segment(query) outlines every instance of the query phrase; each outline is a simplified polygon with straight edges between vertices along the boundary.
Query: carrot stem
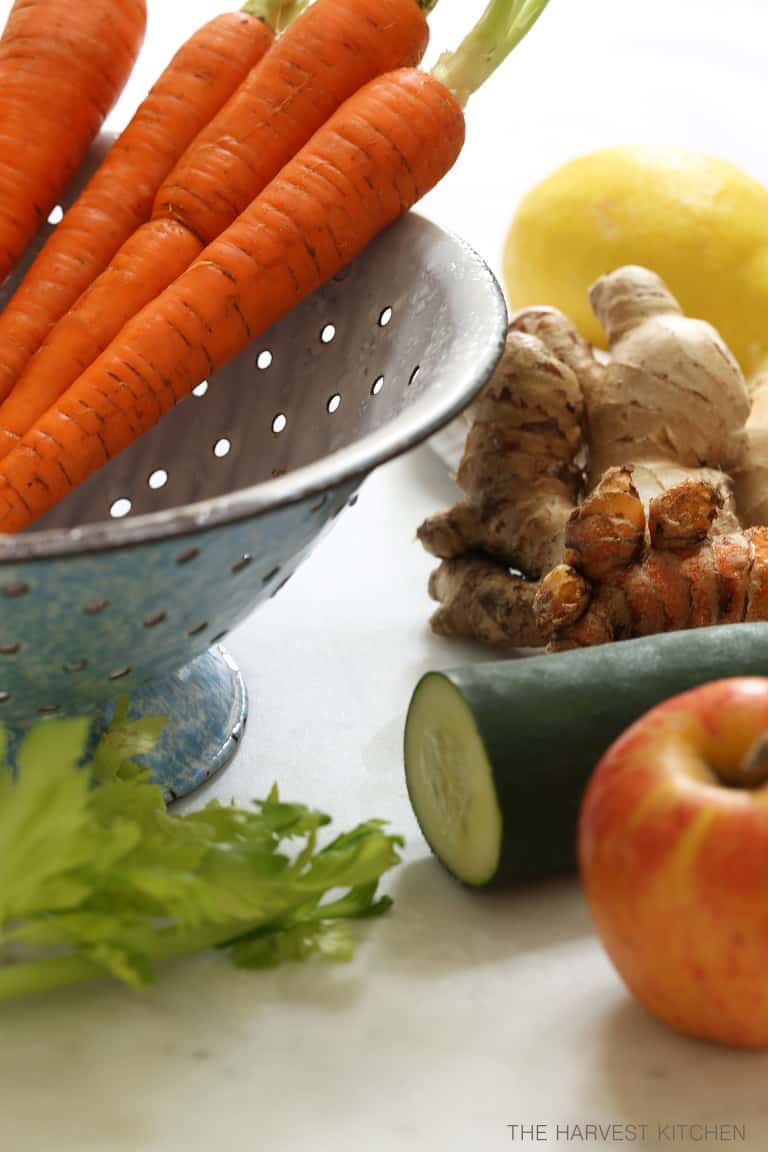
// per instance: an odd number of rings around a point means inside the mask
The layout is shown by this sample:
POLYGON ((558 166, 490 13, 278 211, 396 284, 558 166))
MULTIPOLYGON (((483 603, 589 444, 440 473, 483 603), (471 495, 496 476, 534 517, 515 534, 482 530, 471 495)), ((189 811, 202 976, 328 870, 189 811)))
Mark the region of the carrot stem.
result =
POLYGON ((277 23, 275 27, 275 32, 280 33, 289 27, 305 10, 314 0, 283 0, 282 8, 278 16, 277 23))
POLYGON ((242 12, 264 22, 275 32, 279 32, 288 27, 300 12, 307 6, 310 0, 245 0, 241 8, 242 12))
POLYGON ((432 74, 451 91, 461 105, 465 106, 469 98, 493 73, 528 32, 546 7, 549 0, 490 0, 481 18, 456 51, 443 54, 438 60, 432 74))

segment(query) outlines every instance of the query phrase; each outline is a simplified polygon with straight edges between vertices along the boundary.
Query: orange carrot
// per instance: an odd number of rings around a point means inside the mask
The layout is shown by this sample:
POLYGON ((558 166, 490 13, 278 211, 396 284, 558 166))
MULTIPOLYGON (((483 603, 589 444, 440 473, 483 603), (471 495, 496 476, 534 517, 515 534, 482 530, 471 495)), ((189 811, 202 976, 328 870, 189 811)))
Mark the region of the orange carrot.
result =
POLYGON ((194 138, 209 123, 268 49, 274 37, 265 20, 245 12, 222 14, 197 31, 172 59, 80 197, 59 223, 0 317, 0 400, 4 399, 52 327, 105 268, 126 239, 149 218, 157 190, 194 138))
POLYGON ((440 59, 436 68, 445 81, 408 67, 382 76, 355 93, 327 122, 234 223, 209 245, 180 278, 127 323, 113 343, 41 418, 0 465, 0 532, 15 532, 28 525, 149 428, 198 383, 250 343, 295 304, 341 270, 376 234, 406 211, 447 173, 460 153, 464 137, 462 103, 452 94, 455 89, 465 101, 478 77, 484 78, 499 64, 505 53, 489 51, 488 38, 496 25, 507 52, 519 40, 548 0, 491 0, 485 16, 454 56, 440 59))
POLYGON ((55 206, 127 80, 143 40, 146 23, 146 0, 16 0, 0 40, 0 275, 0 281, 13 269, 26 247, 55 206))
POLYGON ((317 0, 289 30, 249 84, 244 85, 222 115, 210 124, 157 193, 155 217, 169 216, 182 222, 208 244, 217 237, 243 210, 334 111, 360 87, 382 72, 419 63, 428 43, 428 26, 419 0, 317 0))
POLYGON ((19 530, 151 426, 199 382, 356 255, 382 229, 422 197, 454 164, 465 136, 461 107, 440 83, 424 73, 407 68, 375 79, 348 101, 241 216, 172 285, 125 326, 118 339, 37 423, 20 444, 0 465, 0 532, 19 530))
POLYGON ((435 0, 317 0, 289 28, 206 129, 202 131, 158 193, 152 222, 143 226, 53 330, 0 408, 0 460, 12 450, 30 427, 102 352, 130 318, 183 273, 202 249, 228 227, 344 100, 372 77, 396 67, 417 63, 426 48, 429 30, 421 7, 431 7, 435 0))

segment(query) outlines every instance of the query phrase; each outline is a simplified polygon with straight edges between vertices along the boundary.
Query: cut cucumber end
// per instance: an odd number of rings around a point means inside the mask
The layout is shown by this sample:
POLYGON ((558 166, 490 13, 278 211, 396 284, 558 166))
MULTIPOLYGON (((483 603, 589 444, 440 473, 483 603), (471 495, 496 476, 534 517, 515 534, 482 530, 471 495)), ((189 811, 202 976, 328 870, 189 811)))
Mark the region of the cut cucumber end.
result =
POLYGON ((414 690, 405 725, 405 774, 411 804, 423 834, 433 852, 451 873, 468 885, 483 886, 493 881, 499 866, 503 833, 503 824, 492 768, 472 711, 458 688, 444 674, 432 672, 423 677, 414 690))

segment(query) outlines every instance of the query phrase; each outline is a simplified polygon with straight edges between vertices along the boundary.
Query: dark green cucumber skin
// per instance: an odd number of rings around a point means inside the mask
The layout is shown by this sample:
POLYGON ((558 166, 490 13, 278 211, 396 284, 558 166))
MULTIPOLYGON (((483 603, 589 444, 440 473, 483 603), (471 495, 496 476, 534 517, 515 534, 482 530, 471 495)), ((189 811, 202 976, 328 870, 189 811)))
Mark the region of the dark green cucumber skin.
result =
POLYGON ((658 635, 575 651, 463 667, 441 672, 458 688, 472 711, 492 768, 504 827, 498 870, 486 886, 501 886, 573 873, 577 868, 576 843, 579 807, 588 779, 604 752, 629 725, 658 703, 705 682, 739 676, 768 676, 768 623, 726 625, 658 635))

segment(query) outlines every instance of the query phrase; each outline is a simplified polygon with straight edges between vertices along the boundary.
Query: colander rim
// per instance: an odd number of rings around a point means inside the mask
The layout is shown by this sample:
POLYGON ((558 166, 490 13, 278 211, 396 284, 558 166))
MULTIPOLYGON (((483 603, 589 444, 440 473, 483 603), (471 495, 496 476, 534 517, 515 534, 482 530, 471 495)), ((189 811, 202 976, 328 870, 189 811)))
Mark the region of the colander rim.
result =
POLYGON ((74 528, 30 529, 16 536, 0 536, 0 566, 117 550, 209 531, 315 498, 336 487, 364 479, 371 472, 424 442, 458 416, 491 377, 504 349, 508 316, 503 290, 489 265, 466 240, 417 212, 411 212, 393 227, 410 226, 434 232, 435 238, 455 243, 462 257, 462 284, 471 280, 475 291, 487 294, 483 317, 486 329, 472 373, 441 389, 430 385, 419 398, 387 422, 348 445, 278 477, 206 499, 121 519, 98 521, 74 528))

